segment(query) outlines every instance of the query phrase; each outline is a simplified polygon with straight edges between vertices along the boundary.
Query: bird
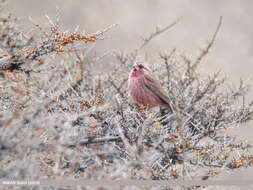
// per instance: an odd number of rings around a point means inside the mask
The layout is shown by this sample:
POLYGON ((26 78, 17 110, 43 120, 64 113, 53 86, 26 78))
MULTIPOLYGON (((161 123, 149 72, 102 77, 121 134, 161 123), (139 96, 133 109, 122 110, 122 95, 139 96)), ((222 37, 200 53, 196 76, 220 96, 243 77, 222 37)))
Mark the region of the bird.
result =
POLYGON ((171 107, 169 98, 166 94, 165 90, 162 87, 160 83, 152 73, 152 72, 148 66, 143 62, 135 62, 131 71, 129 75, 128 83, 128 87, 130 92, 130 94, 135 103, 148 109, 158 106, 161 108, 166 108, 171 112, 172 112, 172 108, 171 107))

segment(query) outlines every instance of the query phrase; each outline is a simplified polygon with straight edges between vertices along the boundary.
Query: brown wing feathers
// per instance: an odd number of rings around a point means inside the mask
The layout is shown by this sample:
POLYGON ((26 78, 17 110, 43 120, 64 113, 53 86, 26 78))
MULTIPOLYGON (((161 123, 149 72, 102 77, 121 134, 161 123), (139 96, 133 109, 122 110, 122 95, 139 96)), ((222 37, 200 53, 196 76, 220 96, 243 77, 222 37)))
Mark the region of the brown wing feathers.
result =
POLYGON ((168 105, 169 109, 171 109, 169 99, 167 95, 166 94, 166 93, 162 88, 160 84, 154 76, 152 76, 149 72, 149 75, 145 74, 144 77, 145 82, 145 86, 157 96, 163 103, 168 105))

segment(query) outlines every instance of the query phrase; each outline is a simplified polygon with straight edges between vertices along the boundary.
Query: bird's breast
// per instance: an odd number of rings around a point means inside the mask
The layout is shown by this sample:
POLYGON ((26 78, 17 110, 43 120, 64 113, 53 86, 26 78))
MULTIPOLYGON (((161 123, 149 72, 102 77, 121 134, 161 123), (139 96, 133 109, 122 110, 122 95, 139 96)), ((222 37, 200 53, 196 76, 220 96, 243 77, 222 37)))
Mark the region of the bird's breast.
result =
POLYGON ((135 78, 131 78, 129 85, 130 93, 131 97, 132 95, 133 100, 139 104, 146 106, 149 104, 150 105, 153 103, 151 102, 154 98, 150 92, 146 87, 145 85, 145 81, 143 77, 137 77, 135 78))

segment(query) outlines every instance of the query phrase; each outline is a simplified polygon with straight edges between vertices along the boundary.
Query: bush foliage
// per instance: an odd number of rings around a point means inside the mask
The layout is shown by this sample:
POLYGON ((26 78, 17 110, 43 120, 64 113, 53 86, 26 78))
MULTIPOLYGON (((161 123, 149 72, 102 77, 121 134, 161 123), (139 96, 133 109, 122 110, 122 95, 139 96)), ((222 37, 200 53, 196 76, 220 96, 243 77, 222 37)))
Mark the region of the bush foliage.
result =
POLYGON ((195 60, 191 60, 186 56, 179 53, 176 49, 159 53, 160 57, 156 64, 149 64, 167 91, 174 108, 173 113, 169 113, 162 109, 147 110, 134 104, 128 93, 127 82, 129 73, 134 62, 138 57, 140 51, 155 37, 175 25, 178 21, 164 28, 158 28, 141 42, 139 46, 131 52, 114 51, 103 55, 97 55, 93 53, 97 43, 101 43, 114 25, 92 34, 81 33, 78 29, 74 33, 60 31, 58 16, 55 22, 48 18, 48 27, 42 27, 35 24, 33 29, 37 32, 27 32, 18 27, 19 19, 9 15, 0 15, 0 46, 1 50, 0 71, 0 179, 54 179, 58 177, 71 178, 100 179, 150 179, 154 180, 181 179, 208 179, 218 175, 225 170, 231 171, 239 168, 251 166, 253 162, 253 158, 249 153, 250 144, 227 134, 228 129, 235 126, 240 127, 252 119, 252 103, 246 105, 244 98, 250 87, 242 81, 238 89, 228 87, 226 78, 219 77, 219 72, 209 76, 202 75, 197 71, 197 67, 208 53, 214 42, 222 20, 218 24, 217 29, 207 46, 195 60), (103 62, 103 56, 112 56, 114 61, 109 72, 93 72, 99 62, 103 62))

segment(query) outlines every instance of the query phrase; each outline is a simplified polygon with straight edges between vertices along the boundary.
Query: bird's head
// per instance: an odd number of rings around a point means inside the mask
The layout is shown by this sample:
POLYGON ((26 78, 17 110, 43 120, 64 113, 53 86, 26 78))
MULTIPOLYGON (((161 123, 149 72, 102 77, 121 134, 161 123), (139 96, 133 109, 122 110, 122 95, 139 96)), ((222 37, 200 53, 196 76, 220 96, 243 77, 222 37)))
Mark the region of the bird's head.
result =
POLYGON ((145 63, 141 62, 136 62, 133 66, 131 73, 131 77, 137 77, 142 75, 149 71, 149 68, 148 67, 145 63))

